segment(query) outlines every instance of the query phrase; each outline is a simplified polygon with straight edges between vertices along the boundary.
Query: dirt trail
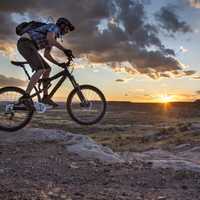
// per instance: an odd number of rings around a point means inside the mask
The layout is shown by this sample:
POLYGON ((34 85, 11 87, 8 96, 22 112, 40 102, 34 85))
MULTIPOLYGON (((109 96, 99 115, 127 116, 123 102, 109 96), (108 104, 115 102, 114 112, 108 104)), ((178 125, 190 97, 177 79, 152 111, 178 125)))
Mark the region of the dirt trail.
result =
POLYGON ((151 200, 155 199, 164 200, 183 200, 200 199, 200 173, 183 170, 177 171, 169 168, 165 169, 154 169, 151 162, 147 163, 135 160, 131 163, 124 163, 106 164, 94 159, 84 159, 76 154, 67 152, 65 144, 61 141, 57 140, 45 141, 23 141, 11 142, 7 139, 14 137, 5 133, 1 133, 0 142, 0 199, 5 200, 10 200, 17 199, 21 200, 30 199, 44 200, 48 199, 83 200, 132 200, 151 200))

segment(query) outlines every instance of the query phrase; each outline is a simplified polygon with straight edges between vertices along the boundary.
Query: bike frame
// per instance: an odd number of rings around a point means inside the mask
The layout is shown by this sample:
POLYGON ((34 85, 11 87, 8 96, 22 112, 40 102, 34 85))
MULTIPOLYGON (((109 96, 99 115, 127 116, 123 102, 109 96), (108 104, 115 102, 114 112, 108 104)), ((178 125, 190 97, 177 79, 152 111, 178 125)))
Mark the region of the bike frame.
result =
MULTIPOLYGON (((44 88, 42 89, 40 89, 40 84, 44 83, 44 82, 48 81, 48 83, 51 83, 52 81, 60 78, 60 79, 57 83, 52 89, 49 94, 49 97, 52 98, 56 92, 67 78, 69 79, 75 89, 77 89, 77 93, 82 103, 85 103, 86 101, 80 89, 79 85, 76 81, 74 77, 69 71, 66 67, 64 70, 47 79, 41 79, 37 82, 39 83, 38 89, 35 85, 34 88, 36 92, 33 94, 29 96, 32 98, 38 95, 38 101, 42 101, 41 100, 40 92, 41 94, 44 90, 44 88)), ((22 67, 29 80, 31 78, 24 65, 22 67)))

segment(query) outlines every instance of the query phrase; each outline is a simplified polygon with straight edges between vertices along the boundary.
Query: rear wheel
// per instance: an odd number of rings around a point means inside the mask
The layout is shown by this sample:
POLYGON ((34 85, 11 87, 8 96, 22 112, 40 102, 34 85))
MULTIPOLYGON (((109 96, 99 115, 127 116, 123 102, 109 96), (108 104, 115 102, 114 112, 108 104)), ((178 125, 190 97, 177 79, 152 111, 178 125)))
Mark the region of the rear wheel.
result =
POLYGON ((100 90, 93 86, 87 85, 81 85, 83 86, 79 86, 79 88, 75 88, 69 95, 68 99, 67 100, 67 109, 72 119, 78 123, 84 125, 91 125, 96 123, 100 121, 103 117, 105 113, 106 109, 106 100, 103 94, 100 90), (84 99, 84 101, 80 99, 81 95, 84 99))
POLYGON ((14 87, 6 87, 0 89, 0 130, 7 131, 14 131, 18 130, 22 128, 27 124, 28 124, 31 119, 33 115, 33 103, 31 99, 31 98, 26 100, 20 101, 20 99, 25 93, 25 91, 20 88, 14 87))

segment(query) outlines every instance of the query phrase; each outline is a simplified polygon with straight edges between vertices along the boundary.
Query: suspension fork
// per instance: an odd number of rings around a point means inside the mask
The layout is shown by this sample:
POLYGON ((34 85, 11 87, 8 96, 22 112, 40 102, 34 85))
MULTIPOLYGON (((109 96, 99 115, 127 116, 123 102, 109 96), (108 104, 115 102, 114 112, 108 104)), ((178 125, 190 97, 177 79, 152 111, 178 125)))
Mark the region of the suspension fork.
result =
POLYGON ((72 75, 70 75, 69 78, 73 86, 77 91, 78 96, 83 104, 86 104, 87 102, 87 101, 84 96, 83 93, 82 93, 79 85, 76 81, 72 75))

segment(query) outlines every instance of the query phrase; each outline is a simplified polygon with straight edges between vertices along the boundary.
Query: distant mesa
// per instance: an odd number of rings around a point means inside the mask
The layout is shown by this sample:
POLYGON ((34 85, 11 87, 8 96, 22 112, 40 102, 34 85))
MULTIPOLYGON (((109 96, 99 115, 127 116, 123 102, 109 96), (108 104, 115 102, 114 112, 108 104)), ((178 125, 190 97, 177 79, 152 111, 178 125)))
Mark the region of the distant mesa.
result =
POLYGON ((193 102, 196 103, 200 104, 200 99, 198 99, 193 102))

